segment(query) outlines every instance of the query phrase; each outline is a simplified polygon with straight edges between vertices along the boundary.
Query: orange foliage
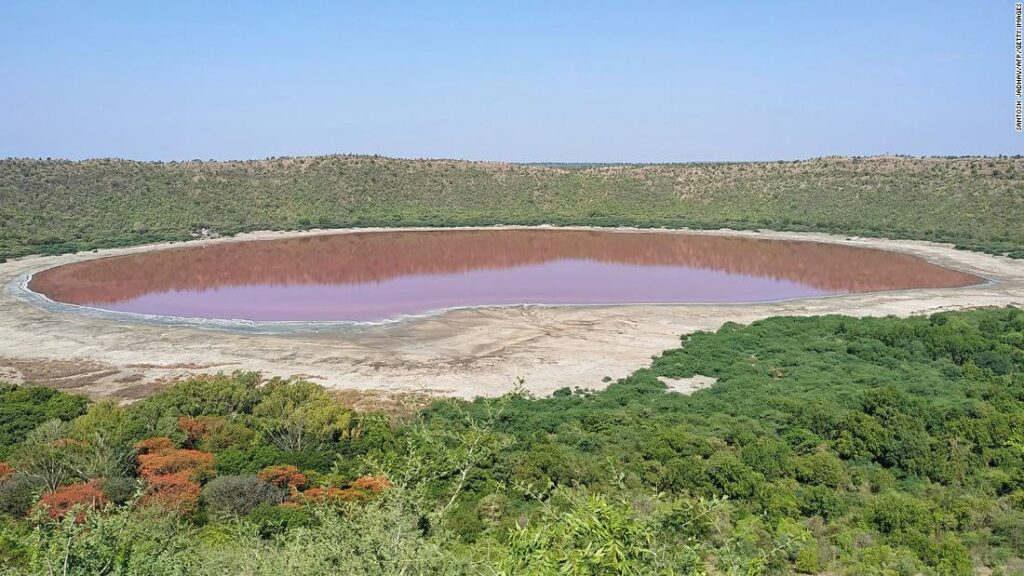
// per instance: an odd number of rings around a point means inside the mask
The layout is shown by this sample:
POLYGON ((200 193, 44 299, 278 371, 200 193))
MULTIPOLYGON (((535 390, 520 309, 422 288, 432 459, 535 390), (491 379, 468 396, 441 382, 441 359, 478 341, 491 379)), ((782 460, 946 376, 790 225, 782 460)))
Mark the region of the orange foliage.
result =
POLYGON ((136 448, 140 454, 161 453, 171 451, 176 449, 175 445, 169 438, 163 437, 153 437, 142 440, 136 444, 136 448))
POLYGON ((157 504, 172 512, 184 515, 195 511, 198 505, 201 488, 198 481, 213 474, 213 454, 195 450, 177 449, 169 439, 162 437, 144 439, 135 446, 141 453, 137 456, 138 464, 138 474, 147 481, 147 490, 143 504, 157 504))
MULTIPOLYGON (((107 500, 101 488, 98 480, 94 480, 88 483, 82 483, 63 486, 52 492, 45 494, 40 498, 39 505, 44 508, 51 519, 59 519, 64 517, 76 506, 84 506, 94 509, 100 509, 107 504, 107 500)), ((75 519, 81 521, 82 517, 80 513, 75 519)))
POLYGON ((327 488, 312 488, 302 492, 297 495, 297 501, 302 502, 352 502, 364 500, 368 498, 368 494, 359 490, 351 488, 343 488, 329 487, 327 488))
POLYGON ((201 489, 200 485, 190 479, 192 471, 186 470, 173 473, 158 475, 147 479, 147 491, 142 504, 157 504, 170 511, 178 514, 185 515, 195 511, 198 506, 201 489))
POLYGON ((7 463, 0 461, 0 483, 10 478, 15 472, 14 468, 7 463))
POLYGON ((384 475, 370 475, 368 476, 363 476, 353 481, 350 486, 357 489, 374 493, 378 493, 391 486, 392 484, 384 475))
POLYGON ((294 490, 304 487, 306 484, 306 477, 295 466, 289 465, 278 465, 265 468, 256 475, 265 481, 281 488, 287 487, 294 490))
POLYGON ((363 476, 351 482, 348 487, 342 488, 331 487, 327 488, 312 488, 298 493, 294 496, 292 501, 297 503, 310 502, 356 502, 368 500, 372 495, 380 492, 392 485, 390 481, 384 476, 363 476))
POLYGON ((205 416, 191 417, 183 416, 178 419, 179 429, 186 433, 186 446, 212 451, 215 451, 239 444, 244 444, 250 441, 252 432, 242 424, 233 423, 220 416, 205 416))
POLYGON ((194 446, 208 435, 209 431, 210 417, 196 417, 180 416, 178 420, 179 429, 183 431, 186 435, 188 444, 194 446))
POLYGON ((138 456, 138 471, 140 475, 148 480, 155 476, 171 474, 183 471, 191 471, 197 479, 206 476, 212 471, 214 459, 212 454, 195 450, 175 449, 170 451, 159 453, 142 454, 138 456))

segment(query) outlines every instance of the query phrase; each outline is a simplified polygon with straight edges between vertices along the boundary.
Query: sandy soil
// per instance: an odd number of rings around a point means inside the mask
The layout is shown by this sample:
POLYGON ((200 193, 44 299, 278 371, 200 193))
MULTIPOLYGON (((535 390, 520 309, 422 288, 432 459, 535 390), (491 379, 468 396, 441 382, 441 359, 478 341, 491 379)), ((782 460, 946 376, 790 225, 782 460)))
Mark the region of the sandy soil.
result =
POLYGON ((717 382, 718 379, 698 374, 691 377, 683 378, 658 377, 659 380, 667 386, 668 390, 684 394, 690 394, 694 392, 711 386, 717 382))
MULTIPOLYGON (((916 255, 932 262, 989 278, 989 284, 965 288, 912 290, 760 304, 728 305, 647 305, 576 307, 521 307, 457 310, 401 322, 355 328, 326 327, 317 331, 284 329, 263 333, 197 325, 168 325, 145 321, 128 321, 60 306, 42 306, 20 286, 26 274, 56 265, 95 258, 182 245, 164 244, 51 257, 28 257, 0 264, 0 381, 31 381, 92 396, 130 400, 140 398, 185 375, 242 369, 262 371, 265 376, 299 375, 338 389, 464 396, 499 395, 515 386, 520 377, 530 391, 542 396, 564 386, 600 389, 603 377, 619 378, 648 363, 651 357, 678 344, 681 333, 715 329, 726 321, 748 322, 773 315, 810 315, 840 313, 858 316, 907 315, 981 306, 1024 305, 1024 261, 969 252, 934 243, 842 237, 822 234, 717 231, 704 233, 815 241, 888 249, 916 255)), ((328 232, 263 232, 191 243, 248 241, 328 232)))

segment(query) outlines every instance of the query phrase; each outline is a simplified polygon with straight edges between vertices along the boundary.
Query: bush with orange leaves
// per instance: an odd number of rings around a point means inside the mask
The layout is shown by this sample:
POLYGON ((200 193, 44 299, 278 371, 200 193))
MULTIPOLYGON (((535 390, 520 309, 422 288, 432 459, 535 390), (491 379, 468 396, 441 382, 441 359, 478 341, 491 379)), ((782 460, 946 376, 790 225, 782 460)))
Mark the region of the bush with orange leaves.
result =
POLYGON ((202 487, 190 478, 192 472, 185 470, 179 472, 155 476, 147 479, 147 490, 142 503, 146 505, 156 504, 172 512, 182 515, 186 515, 193 512, 197 509, 202 487))
MULTIPOLYGON (((51 519, 62 519, 74 508, 79 506, 94 509, 102 509, 108 501, 101 487, 99 480, 94 480, 87 483, 79 483, 63 486, 40 497, 39 505, 51 519)), ((81 511, 76 518, 81 519, 81 511)))
POLYGON ((366 492, 373 493, 378 493, 393 485, 388 478, 382 475, 366 475, 358 478, 351 483, 350 487, 366 492))
POLYGON ((384 490, 393 484, 384 476, 363 476, 353 481, 345 488, 330 487, 326 488, 312 488, 294 495, 291 501, 300 503, 321 502, 359 502, 368 500, 371 496, 384 490))
POLYGON ((280 488, 287 488, 293 492, 305 487, 307 480, 304 474, 296 467, 292 465, 276 465, 265 468, 256 475, 261 479, 280 488))
POLYGON ((139 441, 135 446, 139 454, 160 453, 176 449, 176 447, 172 441, 166 437, 152 437, 139 441))
POLYGON ((147 479, 156 476, 176 473, 183 471, 190 471, 195 480, 201 480, 209 477, 213 467, 213 455, 209 453, 186 449, 178 449, 161 453, 142 454, 138 456, 138 471, 141 476, 147 479))
POLYGON ((159 504, 172 512, 184 515, 195 511, 198 506, 201 489, 199 482, 213 474, 213 454, 195 450, 179 449, 166 437, 144 439, 135 446, 138 450, 138 474, 147 481, 147 489, 143 504, 159 504))
POLYGON ((180 416, 178 419, 178 426, 181 431, 185 433, 188 445, 195 446, 199 444, 208 434, 208 430, 210 426, 210 417, 201 417, 180 416))
POLYGON ((328 488, 312 488, 297 494, 292 500, 296 502, 309 503, 336 502, 354 502, 364 500, 368 498, 367 494, 358 490, 347 488, 326 487, 328 488))
POLYGON ((148 480, 153 476, 166 475, 188 470, 194 472, 194 480, 200 480, 212 473, 214 458, 212 454, 190 449, 179 449, 167 438, 159 437, 142 440, 136 446, 139 451, 138 459, 138 471, 141 476, 148 480))
POLYGON ((230 421, 220 416, 199 416, 195 417, 181 416, 178 420, 178 427, 186 436, 186 446, 207 451, 218 451, 237 446, 242 446, 252 443, 254 432, 242 424, 230 421))
POLYGON ((8 479, 15 473, 15 469, 7 463, 0 461, 0 482, 6 481, 8 479))

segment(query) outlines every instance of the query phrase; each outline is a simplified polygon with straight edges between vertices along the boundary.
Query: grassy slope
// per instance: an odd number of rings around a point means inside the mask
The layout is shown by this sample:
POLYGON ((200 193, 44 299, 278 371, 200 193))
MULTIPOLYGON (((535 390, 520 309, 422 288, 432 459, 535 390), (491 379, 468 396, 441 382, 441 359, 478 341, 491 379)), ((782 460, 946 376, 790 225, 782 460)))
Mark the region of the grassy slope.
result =
POLYGON ((33 253, 51 253, 186 238, 202 225, 226 234, 247 230, 387 225, 562 224, 717 227, 805 230, 950 241, 980 249, 1024 256, 1024 158, 824 158, 798 162, 602 166, 546 166, 349 156, 331 156, 232 162, 145 163, 121 160, 62 161, 13 159, 0 161, 0 258, 33 253))

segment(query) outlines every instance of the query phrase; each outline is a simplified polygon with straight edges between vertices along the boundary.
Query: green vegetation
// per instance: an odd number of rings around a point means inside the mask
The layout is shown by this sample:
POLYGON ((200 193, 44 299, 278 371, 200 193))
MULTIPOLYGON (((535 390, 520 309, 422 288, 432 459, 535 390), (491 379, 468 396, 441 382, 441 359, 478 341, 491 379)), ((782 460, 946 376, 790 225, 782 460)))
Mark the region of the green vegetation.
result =
POLYGON ((714 574, 1024 574, 1024 310, 1004 308, 900 319, 776 318, 688 336, 645 368, 599 392, 563 389, 541 400, 518 393, 470 402, 440 401, 405 421, 346 409, 313 383, 261 379, 246 373, 191 380, 125 408, 105 402, 91 404, 29 386, 4 389, 2 429, 7 457, 0 475, 0 565, 13 574, 714 574), (698 375, 717 377, 718 384, 687 397, 667 391, 662 379, 698 375), (6 400, 39 396, 41 403, 6 400))
POLYGON ((69 420, 84 413, 87 402, 84 398, 60 393, 51 389, 39 387, 18 387, 0 383, 0 459, 6 458, 11 448, 24 440, 30 432, 45 421, 56 419, 69 420))
POLYGON ((221 235, 246 231, 368 226, 438 226, 528 224, 756 229, 763 228, 933 240, 957 243, 963 248, 1024 257, 1024 157, 906 158, 827 158, 794 162, 638 165, 519 165, 431 160, 399 160, 376 157, 334 156, 235 162, 146 163, 120 160, 63 161, 10 159, 0 161, 0 259, 34 253, 50 254, 167 240, 187 240, 204 228, 221 235))

